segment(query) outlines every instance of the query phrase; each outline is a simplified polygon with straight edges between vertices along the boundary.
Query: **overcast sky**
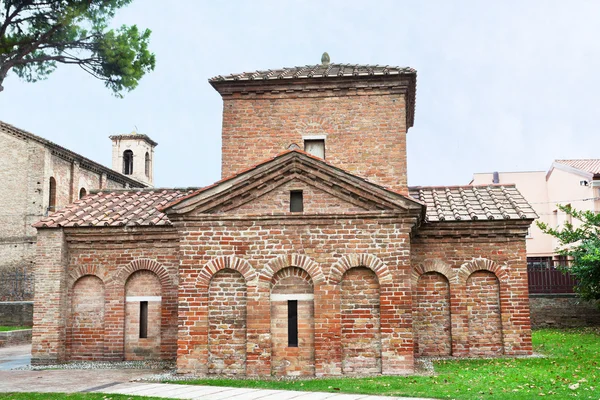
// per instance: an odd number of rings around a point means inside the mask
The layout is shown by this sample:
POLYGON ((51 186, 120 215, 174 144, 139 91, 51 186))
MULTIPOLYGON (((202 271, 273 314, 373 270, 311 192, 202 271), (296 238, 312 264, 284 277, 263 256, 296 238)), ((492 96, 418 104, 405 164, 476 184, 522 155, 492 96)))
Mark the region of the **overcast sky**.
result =
POLYGON ((118 100, 102 84, 76 67, 62 65, 45 81, 27 84, 10 74, 0 95, 0 119, 57 143, 110 167, 111 145, 108 135, 129 133, 136 128, 159 143, 155 155, 155 185, 159 187, 204 186, 220 178, 221 97, 206 81, 214 75, 319 63, 324 50, 330 53, 332 62, 408 66, 417 69, 417 90, 415 124, 408 132, 408 177, 410 185, 439 185, 468 184, 474 172, 547 170, 554 159, 600 157, 600 1, 381 1, 284 1, 262 1, 138 0, 119 12, 114 25, 133 24, 152 30, 151 47, 157 58, 156 70, 143 78, 137 89, 118 100))

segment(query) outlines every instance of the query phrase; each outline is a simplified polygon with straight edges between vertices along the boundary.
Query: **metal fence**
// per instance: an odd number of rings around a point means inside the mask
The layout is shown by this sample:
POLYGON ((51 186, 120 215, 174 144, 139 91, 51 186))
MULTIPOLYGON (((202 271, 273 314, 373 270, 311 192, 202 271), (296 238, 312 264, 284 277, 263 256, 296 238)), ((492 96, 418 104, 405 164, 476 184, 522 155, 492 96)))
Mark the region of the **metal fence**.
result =
POLYGON ((33 300, 33 294, 34 282, 32 268, 25 266, 17 266, 13 267, 8 267, 0 269, 0 301, 29 301, 33 300))
POLYGON ((555 260, 550 257, 528 257, 527 261, 528 267, 529 293, 573 293, 573 288, 576 282, 574 278, 568 273, 564 273, 556 267, 563 265, 568 265, 568 261, 563 259, 555 260))

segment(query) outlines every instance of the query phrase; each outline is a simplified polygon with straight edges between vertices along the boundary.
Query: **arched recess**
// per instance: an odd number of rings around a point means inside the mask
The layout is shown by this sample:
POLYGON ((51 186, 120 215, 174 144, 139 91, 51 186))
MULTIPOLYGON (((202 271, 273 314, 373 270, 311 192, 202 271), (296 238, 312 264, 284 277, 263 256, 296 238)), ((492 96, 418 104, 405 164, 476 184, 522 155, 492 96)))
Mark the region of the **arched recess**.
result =
POLYGON ((162 298, 163 286, 157 274, 149 269, 139 269, 132 273, 128 278, 125 284, 125 331, 124 346, 125 360, 143 360, 160 359, 161 355, 162 323, 162 298))
POLYGON ((449 265, 443 261, 438 259, 433 259, 435 260, 430 260, 420 263, 413 267, 411 277, 413 287, 416 287, 419 279, 423 274, 430 272, 436 272, 444 276, 448 282, 453 283, 457 283, 457 273, 453 271, 449 265))
POLYGON ((296 254, 289 255, 285 255, 279 256, 269 261, 261 271, 260 280, 268 282, 271 282, 275 274, 281 270, 292 266, 300 268, 307 272, 315 285, 325 282, 325 277, 319 264, 317 263, 308 256, 296 254))
POLYGON ((77 280, 87 275, 92 275, 97 277, 104 283, 107 279, 106 275, 106 271, 101 267, 89 265, 81 265, 69 273, 68 282, 68 287, 73 288, 77 280))
POLYGON ((313 279, 306 270, 293 266, 278 269, 271 281, 271 374, 277 376, 313 376, 315 372, 314 331, 314 290, 313 279))
POLYGON ((98 276, 86 274, 75 279, 71 288, 69 322, 67 340, 67 350, 69 359, 74 360, 102 360, 104 356, 105 318, 105 290, 103 281, 98 276))
POLYGON ((381 285, 392 283, 392 276, 387 265, 382 262, 379 258, 370 254, 350 254, 342 257, 335 263, 331 269, 330 276, 330 281, 332 284, 336 284, 340 283, 345 272, 354 267, 365 267, 373 271, 377 276, 378 280, 381 285))
POLYGON ((246 371, 247 294, 246 282, 243 275, 238 271, 228 268, 224 268, 215 273, 210 282, 208 292, 209 296, 208 305, 208 373, 224 375, 245 375, 246 371))
POLYGON ((469 354, 475 356, 493 356, 503 354, 503 341, 500 298, 500 283, 496 275, 488 270, 482 269, 474 272, 467 278, 466 285, 466 298, 468 318, 468 332, 469 354))
POLYGON ((450 298, 450 285, 447 276, 437 271, 428 271, 421 274, 413 286, 414 298, 414 311, 413 330, 415 334, 415 356, 446 356, 451 355, 451 321, 450 298))
POLYGON ((457 272, 457 283, 462 284, 466 284, 468 278, 475 272, 481 270, 485 270, 490 272, 495 275, 501 284, 506 284, 508 279, 508 274, 506 270, 495 262, 488 259, 480 258, 463 264, 457 272))
POLYGON ((221 256, 213 259, 206 264, 204 266, 199 273, 196 282, 196 286, 200 289, 204 289, 208 290, 211 280, 216 273, 224 269, 230 269, 239 272, 244 278, 247 283, 253 281, 257 276, 256 271, 247 260, 233 256, 221 256))
POLYGON ((381 350, 382 352, 380 326, 380 288, 378 278, 372 270, 365 267, 352 267, 343 274, 341 282, 341 315, 342 373, 349 375, 365 375, 380 374, 382 371, 381 350))
POLYGON ((163 287, 172 287, 177 284, 176 277, 171 275, 166 268, 156 261, 151 259, 136 259, 121 269, 112 280, 112 283, 119 285, 125 285, 125 281, 135 272, 141 270, 148 270, 155 273, 163 287))

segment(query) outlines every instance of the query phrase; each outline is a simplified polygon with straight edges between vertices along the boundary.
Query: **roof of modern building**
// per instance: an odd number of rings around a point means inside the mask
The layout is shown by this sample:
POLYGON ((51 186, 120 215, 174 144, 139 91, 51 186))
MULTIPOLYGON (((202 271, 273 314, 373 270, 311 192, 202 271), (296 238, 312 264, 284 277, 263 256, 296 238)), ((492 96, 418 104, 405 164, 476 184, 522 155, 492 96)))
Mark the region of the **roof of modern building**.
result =
POLYGON ((416 70, 409 67, 403 67, 384 65, 332 64, 322 64, 280 68, 276 69, 261 70, 250 72, 235 73, 227 75, 219 75, 209 79, 209 82, 236 81, 269 80, 284 79, 332 78, 343 77, 368 76, 403 75, 416 75, 416 70))
POLYGON ((424 203, 427 208, 425 220, 428 222, 445 221, 494 220, 534 219, 538 217, 534 210, 514 185, 499 185, 460 186, 418 187, 409 188, 410 195, 424 203))
POLYGON ((82 168, 85 168, 106 173, 109 179, 128 184, 133 187, 145 187, 148 185, 138 181, 128 176, 122 174, 114 170, 63 147, 53 142, 4 122, 0 120, 0 131, 7 133, 14 136, 37 142, 45 146, 58 156, 64 159, 71 160, 77 160, 82 168))
POLYGON ((571 159, 569 160, 555 160, 555 163, 558 163, 586 172, 596 175, 596 174, 600 174, 600 159, 571 159))

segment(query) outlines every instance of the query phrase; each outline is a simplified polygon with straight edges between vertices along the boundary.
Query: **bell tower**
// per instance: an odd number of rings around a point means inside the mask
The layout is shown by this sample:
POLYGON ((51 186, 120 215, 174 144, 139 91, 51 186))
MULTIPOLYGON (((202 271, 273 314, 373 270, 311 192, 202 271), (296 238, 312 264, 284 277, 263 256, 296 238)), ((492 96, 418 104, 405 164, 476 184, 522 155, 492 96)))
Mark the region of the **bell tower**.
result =
POLYGON ((146 134, 140 134, 134 131, 130 134, 109 136, 112 141, 112 169, 127 176, 146 184, 151 187, 153 186, 153 170, 154 148, 159 144, 151 140, 146 134))

